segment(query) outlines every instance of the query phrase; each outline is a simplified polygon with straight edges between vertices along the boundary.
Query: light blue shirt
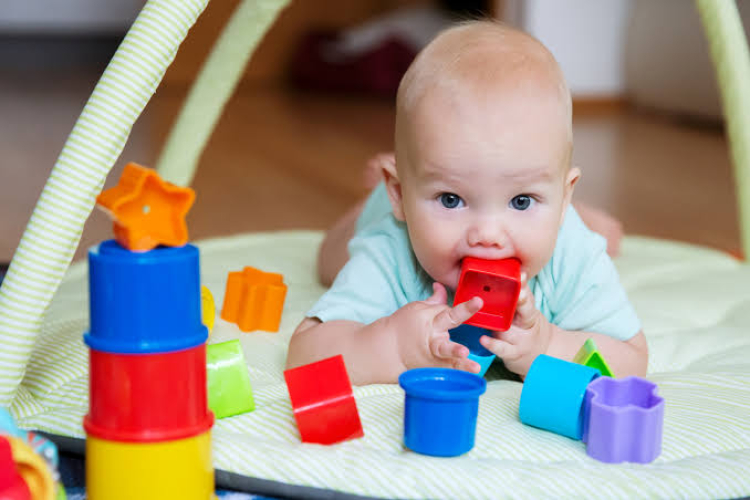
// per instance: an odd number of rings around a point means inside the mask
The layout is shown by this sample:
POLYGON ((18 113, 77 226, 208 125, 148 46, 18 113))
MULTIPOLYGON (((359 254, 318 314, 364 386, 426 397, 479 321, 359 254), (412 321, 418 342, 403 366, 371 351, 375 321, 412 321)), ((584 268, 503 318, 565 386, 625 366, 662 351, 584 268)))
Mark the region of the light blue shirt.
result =
MULTIPOLYGON (((338 275, 332 286, 307 313, 307 317, 318 317, 321 321, 348 320, 368 324, 392 313, 409 302, 427 299, 432 293, 432 280, 420 266, 412 250, 405 224, 394 219, 384 184, 380 183, 370 196, 357 223, 355 235, 348 244, 350 259, 338 275)), ((607 335, 620 340, 628 340, 641 330, 641 324, 620 282, 615 267, 606 252, 606 240, 586 227, 574 209, 570 206, 560 229, 553 256, 538 275, 528 280, 537 309, 552 323, 565 330, 594 332, 607 335)))

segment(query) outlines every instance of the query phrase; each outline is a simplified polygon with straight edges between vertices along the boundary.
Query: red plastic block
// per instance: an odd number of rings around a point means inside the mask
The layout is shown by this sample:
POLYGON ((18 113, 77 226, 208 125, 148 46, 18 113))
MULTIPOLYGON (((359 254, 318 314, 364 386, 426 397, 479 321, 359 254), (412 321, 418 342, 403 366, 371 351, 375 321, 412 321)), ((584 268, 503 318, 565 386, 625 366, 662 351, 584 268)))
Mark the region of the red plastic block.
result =
POLYGON ((481 297, 484 303, 482 309, 464 323, 496 331, 505 331, 509 329, 512 323, 521 288, 520 263, 519 259, 486 260, 468 257, 463 260, 461 273, 455 295, 454 304, 459 304, 477 296, 481 297))
POLYGON ((0 499, 7 500, 31 500, 31 494, 27 485, 18 473, 16 465, 13 458, 10 442, 4 437, 0 435, 0 499))
POLYGON ((309 443, 332 444, 364 436, 360 419, 349 378, 341 354, 333 357, 285 371, 284 374, 296 420, 302 441, 309 443))

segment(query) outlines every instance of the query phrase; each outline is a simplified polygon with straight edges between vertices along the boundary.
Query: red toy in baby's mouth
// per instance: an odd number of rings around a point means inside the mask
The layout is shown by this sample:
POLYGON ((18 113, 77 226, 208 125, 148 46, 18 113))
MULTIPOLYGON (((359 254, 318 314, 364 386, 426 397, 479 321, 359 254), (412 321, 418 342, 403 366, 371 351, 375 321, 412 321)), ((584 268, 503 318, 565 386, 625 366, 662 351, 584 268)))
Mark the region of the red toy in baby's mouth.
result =
POLYGON ((505 331, 509 329, 513 320, 521 288, 521 282, 520 261, 515 258, 496 260, 487 260, 468 257, 463 260, 460 278, 455 294, 454 304, 459 304, 477 296, 481 297, 484 303, 483 308, 464 323, 496 331, 505 331))

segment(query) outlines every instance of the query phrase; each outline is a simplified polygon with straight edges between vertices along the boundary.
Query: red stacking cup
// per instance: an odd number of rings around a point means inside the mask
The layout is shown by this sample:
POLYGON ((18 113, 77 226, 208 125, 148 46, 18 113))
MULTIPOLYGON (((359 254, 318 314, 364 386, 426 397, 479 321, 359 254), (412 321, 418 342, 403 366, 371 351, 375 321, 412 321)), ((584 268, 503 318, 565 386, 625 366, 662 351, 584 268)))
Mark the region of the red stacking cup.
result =
POLYGON ((482 297, 484 305, 481 310, 464 323, 495 331, 505 331, 509 329, 513 321, 521 287, 521 276, 520 261, 515 258, 511 258, 499 260, 485 260, 471 257, 467 257, 463 260, 459 282, 455 291, 454 304, 459 304, 469 300, 475 296, 482 297))
POLYGON ((156 442, 191 437, 209 430, 213 423, 214 415, 208 410, 206 371, 206 348, 204 343, 196 347, 184 350, 161 353, 143 354, 117 354, 90 349, 90 392, 89 413, 84 420, 84 427, 87 433, 100 439, 133 442, 156 442))

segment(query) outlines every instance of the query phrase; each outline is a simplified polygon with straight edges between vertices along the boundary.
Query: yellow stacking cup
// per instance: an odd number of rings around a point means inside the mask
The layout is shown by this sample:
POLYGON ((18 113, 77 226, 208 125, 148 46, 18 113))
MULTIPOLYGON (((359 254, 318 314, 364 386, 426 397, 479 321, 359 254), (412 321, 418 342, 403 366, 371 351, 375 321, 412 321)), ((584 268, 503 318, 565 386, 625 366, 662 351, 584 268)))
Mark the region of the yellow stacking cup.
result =
POLYGON ((208 500, 214 498, 214 473, 211 461, 211 442, 210 431, 194 437, 168 441, 144 443, 102 440, 89 435, 86 442, 86 462, 87 496, 88 500, 160 500, 166 498, 172 498, 184 500, 208 500))

